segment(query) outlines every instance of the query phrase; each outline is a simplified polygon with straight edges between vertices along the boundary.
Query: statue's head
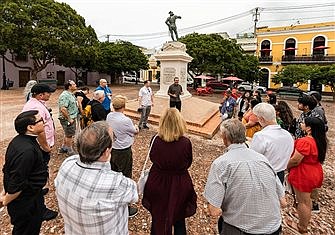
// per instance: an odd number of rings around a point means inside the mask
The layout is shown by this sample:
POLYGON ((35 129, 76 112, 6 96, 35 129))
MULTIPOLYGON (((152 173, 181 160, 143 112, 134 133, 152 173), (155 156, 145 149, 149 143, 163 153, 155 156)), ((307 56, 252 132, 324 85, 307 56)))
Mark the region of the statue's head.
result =
POLYGON ((171 16, 174 15, 174 14, 171 10, 169 13, 171 16))

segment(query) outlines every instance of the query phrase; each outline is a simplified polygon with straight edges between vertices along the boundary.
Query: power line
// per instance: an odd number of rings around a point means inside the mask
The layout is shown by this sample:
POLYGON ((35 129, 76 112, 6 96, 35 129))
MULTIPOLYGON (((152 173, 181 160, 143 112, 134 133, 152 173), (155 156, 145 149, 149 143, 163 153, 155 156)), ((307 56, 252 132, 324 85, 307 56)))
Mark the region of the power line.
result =
POLYGON ((265 20, 261 21, 262 23, 265 22, 274 22, 283 21, 298 20, 303 20, 314 19, 325 18, 334 17, 335 19, 335 16, 333 15, 329 15, 331 16, 324 16, 316 17, 300 18, 283 19, 273 20, 265 20))
MULTIPOLYGON (((189 27, 183 28, 178 31, 183 32, 188 32, 194 30, 201 29, 209 27, 212 27, 216 25, 224 23, 228 21, 236 20, 236 19, 244 17, 251 14, 253 10, 250 10, 231 16, 221 19, 205 23, 189 27)), ((127 35, 117 34, 110 34, 111 36, 118 37, 140 37, 157 36, 161 36, 166 34, 167 33, 165 30, 164 32, 160 32, 143 34, 131 34, 127 35)))
MULTIPOLYGON (((334 13, 334 10, 319 10, 303 11, 290 11, 290 10, 286 12, 281 11, 279 14, 285 14, 300 13, 311 13, 315 12, 320 13, 330 12, 334 13)), ((263 12, 261 13, 266 14, 278 13, 277 11, 273 11, 272 10, 263 12)))
POLYGON ((324 7, 335 6, 335 3, 328 3, 324 4, 320 4, 306 5, 291 6, 279 7, 272 7, 262 8, 263 11, 274 10, 278 11, 285 10, 285 11, 293 9, 299 9, 316 8, 324 7))

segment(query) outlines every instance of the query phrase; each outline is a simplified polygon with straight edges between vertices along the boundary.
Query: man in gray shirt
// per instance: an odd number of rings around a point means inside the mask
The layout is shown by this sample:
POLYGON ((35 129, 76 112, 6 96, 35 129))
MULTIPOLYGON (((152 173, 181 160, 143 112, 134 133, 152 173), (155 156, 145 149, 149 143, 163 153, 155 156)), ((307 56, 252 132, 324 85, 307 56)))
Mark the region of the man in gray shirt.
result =
POLYGON ((181 113, 181 102, 180 95, 183 95, 184 93, 182 89, 182 87, 179 83, 179 78, 177 77, 174 78, 174 82, 173 84, 169 86, 168 93, 168 94, 170 97, 170 108, 176 107, 181 113))
POLYGON ((280 234, 282 221, 280 207, 280 202, 284 203, 284 189, 269 162, 264 156, 246 147, 245 143, 245 128, 239 120, 235 119, 230 119, 223 122, 220 128, 224 144, 227 148, 226 152, 212 163, 205 189, 204 196, 209 203, 209 210, 212 216, 221 216, 222 223, 219 224, 220 234, 228 234, 232 235, 248 233, 253 234, 280 234))
MULTIPOLYGON (((114 140, 112 144, 112 156, 110 160, 112 170, 118 172, 122 172, 123 175, 129 178, 132 178, 132 164, 133 166, 132 150, 131 148, 134 141, 134 135, 139 132, 138 126, 133 124, 130 118, 124 115, 126 100, 127 100, 126 96, 118 95, 113 99, 112 104, 115 111, 109 113, 106 120, 109 125, 113 131, 113 136, 114 140)), ((131 207, 129 205, 129 217, 134 217, 137 213, 137 208, 131 207)))

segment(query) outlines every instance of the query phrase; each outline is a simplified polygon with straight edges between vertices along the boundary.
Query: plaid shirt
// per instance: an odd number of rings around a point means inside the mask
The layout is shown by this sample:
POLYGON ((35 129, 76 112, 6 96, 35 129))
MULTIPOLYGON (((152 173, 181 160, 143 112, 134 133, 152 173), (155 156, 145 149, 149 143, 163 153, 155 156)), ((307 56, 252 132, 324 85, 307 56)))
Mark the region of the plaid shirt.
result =
POLYGON ((66 159, 62 164, 55 180, 56 193, 60 211, 64 219, 65 229, 66 234, 76 235, 89 234, 119 234, 121 235, 128 234, 128 204, 138 201, 138 196, 136 183, 132 180, 123 176, 122 173, 111 171, 111 167, 109 162, 95 162, 91 164, 86 164, 81 162, 78 155, 75 155, 66 159))
POLYGON ((279 199, 284 196, 284 188, 276 175, 269 162, 264 156, 252 150, 247 148, 245 144, 233 144, 228 147, 228 151, 213 162, 209 174, 205 189, 204 196, 211 205, 223 210, 222 216, 225 222, 238 228, 244 232, 255 234, 270 234, 278 230, 281 224, 281 215, 279 199))

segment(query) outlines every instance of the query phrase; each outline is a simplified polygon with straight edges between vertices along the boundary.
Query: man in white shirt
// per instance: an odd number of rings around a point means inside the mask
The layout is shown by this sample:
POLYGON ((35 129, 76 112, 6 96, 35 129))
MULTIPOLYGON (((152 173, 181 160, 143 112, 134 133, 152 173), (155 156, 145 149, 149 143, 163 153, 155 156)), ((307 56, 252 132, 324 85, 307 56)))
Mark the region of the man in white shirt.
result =
POLYGON ((144 80, 144 85, 139 91, 139 99, 138 97, 139 103, 139 110, 141 110, 141 117, 138 125, 140 129, 144 128, 145 129, 149 129, 149 127, 147 125, 148 118, 150 114, 151 110, 151 108, 153 105, 153 95, 152 90, 150 86, 150 81, 146 80, 145 82, 144 80))
POLYGON ((136 202, 138 199, 137 187, 135 182, 119 173, 111 170, 110 162, 112 145, 112 130, 105 121, 99 121, 93 123, 82 131, 77 138, 77 147, 79 154, 67 158, 62 164, 55 180, 56 194, 60 211, 64 219, 65 234, 71 234, 75 235, 84 234, 96 235, 105 234, 129 234, 128 229, 128 204, 136 202))
POLYGON ((253 113, 257 116, 260 124, 263 128, 262 130, 254 134, 251 143, 250 148, 254 150, 259 153, 263 154, 267 158, 277 174, 283 184, 284 178, 284 172, 291 155, 292 155, 294 148, 294 140, 290 133, 279 126, 276 121, 276 113, 274 108, 271 104, 265 103, 261 103, 256 105, 253 109, 253 113))

